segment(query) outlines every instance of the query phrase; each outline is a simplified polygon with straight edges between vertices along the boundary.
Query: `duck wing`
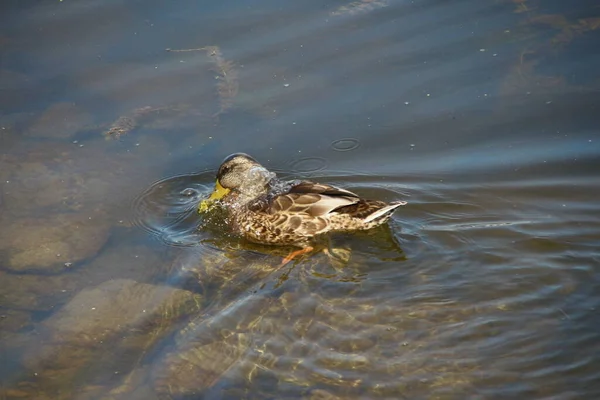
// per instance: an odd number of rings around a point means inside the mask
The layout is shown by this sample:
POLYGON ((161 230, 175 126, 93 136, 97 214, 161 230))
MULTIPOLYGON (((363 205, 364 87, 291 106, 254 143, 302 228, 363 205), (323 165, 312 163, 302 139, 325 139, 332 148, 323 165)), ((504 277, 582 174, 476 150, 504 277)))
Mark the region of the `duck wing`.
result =
MULTIPOLYGON (((303 181, 289 190, 289 194, 302 194, 306 195, 315 194, 321 195, 320 199, 315 197, 311 198, 316 202, 309 212, 313 215, 324 215, 330 213, 346 214, 354 218, 362 219, 366 223, 380 219, 385 220, 400 206, 405 205, 406 201, 400 201, 389 203, 389 204, 382 201, 363 199, 356 194, 347 190, 332 186, 308 181, 303 181)), ((302 198, 295 203, 303 201, 302 198)))
POLYGON ((407 203, 403 202, 386 203, 381 201, 362 199, 356 194, 347 190, 328 185, 320 184, 307 181, 303 181, 298 184, 294 184, 283 193, 274 194, 264 203, 263 213, 270 214, 270 219, 271 228, 285 236, 289 235, 297 238, 309 238, 334 229, 343 230, 368 229, 384 222, 388 219, 396 208, 407 203), (331 225, 332 216, 343 216, 336 218, 338 226, 331 225), (339 222, 344 220, 348 223, 339 222))
POLYGON ((317 183, 309 181, 302 181, 295 185, 290 189, 289 189, 288 193, 308 193, 321 194, 331 196, 347 196, 354 197, 358 198, 358 195, 350 191, 333 186, 324 184, 317 183))
POLYGON ((349 206, 357 203, 361 200, 355 193, 336 187, 307 181, 303 181, 298 184, 291 187, 287 193, 276 196, 270 202, 268 211, 270 214, 285 213, 301 213, 308 214, 312 217, 320 217, 328 214, 341 207, 349 206))

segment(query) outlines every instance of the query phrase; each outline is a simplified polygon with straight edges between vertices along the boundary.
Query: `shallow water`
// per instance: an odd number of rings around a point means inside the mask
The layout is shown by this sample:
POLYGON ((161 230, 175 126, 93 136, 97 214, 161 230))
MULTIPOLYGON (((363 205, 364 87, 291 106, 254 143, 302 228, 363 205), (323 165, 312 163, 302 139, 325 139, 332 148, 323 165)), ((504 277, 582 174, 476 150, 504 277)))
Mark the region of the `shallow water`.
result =
POLYGON ((235 2, 49 1, 4 3, 0 15, 0 222, 0 394, 2 399, 228 399, 517 398, 596 399, 600 394, 600 314, 600 202, 599 69, 600 9, 589 2, 508 1, 288 1, 235 2), (244 151, 286 179, 308 178, 343 187, 370 198, 407 201, 386 227, 354 235, 334 235, 329 245, 334 257, 319 252, 278 270, 284 250, 243 243, 202 220, 193 210, 213 186, 215 169, 227 154, 244 151))

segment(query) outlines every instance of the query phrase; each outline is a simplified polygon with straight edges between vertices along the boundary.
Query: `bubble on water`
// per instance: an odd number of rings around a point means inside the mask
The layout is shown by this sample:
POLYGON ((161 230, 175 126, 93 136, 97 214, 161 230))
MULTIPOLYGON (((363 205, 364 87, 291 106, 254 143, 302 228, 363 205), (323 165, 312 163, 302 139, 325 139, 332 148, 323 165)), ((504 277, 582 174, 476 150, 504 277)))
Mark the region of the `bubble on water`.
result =
POLYGON ((296 160, 291 163, 291 167, 294 171, 301 172, 314 172, 318 171, 323 170, 328 167, 328 162, 324 158, 316 157, 307 157, 301 158, 296 160))
POLYGON ((263 184, 269 181, 275 177, 275 174, 269 171, 265 168, 261 166, 252 167, 249 172, 249 177, 254 183, 258 183, 263 184))
POLYGON ((358 139, 352 138, 343 138, 335 141, 331 143, 331 146, 333 150, 343 152, 350 151, 355 149, 359 147, 360 143, 358 139))
POLYGON ((179 193, 184 196, 189 197, 193 196, 198 195, 198 191, 192 188, 186 188, 179 193))

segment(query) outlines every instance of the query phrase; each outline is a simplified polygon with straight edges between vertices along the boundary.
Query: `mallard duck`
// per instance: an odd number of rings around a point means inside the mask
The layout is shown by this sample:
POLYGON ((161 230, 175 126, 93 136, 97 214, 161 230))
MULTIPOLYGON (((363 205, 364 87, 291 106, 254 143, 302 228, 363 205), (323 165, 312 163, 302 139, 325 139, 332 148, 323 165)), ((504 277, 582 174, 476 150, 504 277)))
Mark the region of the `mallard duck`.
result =
POLYGON ((236 153, 225 158, 217 172, 215 189, 208 199, 201 202, 198 210, 202 213, 219 203, 228 212, 227 223, 232 231, 252 242, 261 244, 286 245, 309 248, 313 239, 328 232, 343 231, 366 230, 385 223, 399 206, 406 205, 405 201, 386 203, 382 201, 363 199, 353 192, 329 185, 303 180, 285 181, 278 179, 275 173, 269 171, 249 155, 242 153, 236 153))

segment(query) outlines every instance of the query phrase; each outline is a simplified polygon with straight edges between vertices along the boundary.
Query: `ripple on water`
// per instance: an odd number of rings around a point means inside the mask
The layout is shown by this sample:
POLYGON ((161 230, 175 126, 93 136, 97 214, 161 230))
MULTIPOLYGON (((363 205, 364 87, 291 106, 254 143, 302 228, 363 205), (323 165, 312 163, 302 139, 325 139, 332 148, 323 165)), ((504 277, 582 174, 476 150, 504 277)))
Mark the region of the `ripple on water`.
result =
POLYGON ((197 229, 201 221, 196 211, 200 201, 209 194, 212 189, 210 185, 214 175, 214 171, 208 171, 200 174, 190 174, 167 178, 153 184, 134 201, 133 210, 133 218, 135 224, 153 234, 167 244, 177 246, 188 246, 197 244, 202 237, 197 229))
POLYGON ((328 165, 328 163, 326 159, 318 157, 306 157, 295 160, 290 164, 290 168, 294 171, 301 173, 308 173, 320 171, 326 169, 328 165))
POLYGON ((343 152, 351 151, 356 149, 360 146, 360 142, 358 139, 352 138, 345 138, 341 139, 338 139, 331 143, 331 148, 336 151, 343 152))
MULTIPOLYGON (((197 322, 226 338, 214 346, 236 351, 230 373, 244 377, 241 386, 250 385, 255 391, 260 382, 273 382, 272 386, 261 388, 266 395, 298 394, 298 388, 311 387, 351 397, 393 397, 405 392, 409 398, 510 395, 519 396, 546 387, 549 393, 565 393, 565 374, 576 376, 583 382, 591 382, 592 357, 579 356, 578 360, 567 360, 567 350, 559 345, 567 335, 569 324, 589 314, 565 305, 565 299, 580 290, 580 279, 564 268, 565 262, 581 264, 577 270, 581 277, 594 271, 585 260, 596 252, 592 238, 598 223, 581 217, 590 206, 559 208, 561 215, 550 215, 545 209, 555 201, 547 196, 542 207, 522 207, 516 195, 509 202, 497 192, 459 185, 429 183, 429 190, 420 192, 417 183, 407 188, 388 179, 383 186, 377 177, 340 175, 313 179, 372 194, 374 198, 394 197, 407 191, 413 193, 413 201, 393 218, 388 233, 360 234, 332 240, 349 248, 349 261, 336 267, 323 255, 314 255, 293 266, 284 285, 276 291, 270 282, 281 274, 254 273, 250 262, 237 270, 241 277, 222 276, 220 283, 243 287, 249 275, 267 297, 257 297, 258 307, 248 308, 255 300, 244 290, 221 291, 220 304, 225 307, 199 317, 197 322), (561 222, 566 215, 574 215, 570 223, 561 222), (244 337, 243 346, 232 339, 244 337)), ((148 196, 165 196, 163 200, 146 201, 142 206, 153 212, 169 210, 164 218, 152 220, 148 225, 163 234, 186 229, 186 213, 193 213, 199 198, 209 192, 213 174, 200 181, 179 177, 157 183, 148 196)), ((579 333, 566 341, 572 349, 598 336, 579 333)), ((188 326, 189 338, 181 336, 185 347, 192 349, 194 338, 202 331, 188 326)), ((311 171, 310 159, 302 159, 308 164, 297 169, 311 171)), ((207 251, 199 255, 209 264, 207 251)), ((171 354, 179 361, 186 355, 171 354)), ((203 275, 199 280, 206 281, 212 277, 203 275)), ((590 308, 596 303, 581 303, 590 308)))
POLYGON ((256 352, 247 354, 247 359, 259 365, 261 369, 276 375, 278 381, 311 386, 317 385, 334 390, 342 389, 355 396, 365 391, 372 394, 387 395, 397 395, 398 390, 414 387, 409 393, 423 395, 430 392, 431 386, 424 382, 442 382, 452 376, 455 387, 468 385, 472 377, 474 348, 463 353, 458 361, 450 345, 438 348, 440 335, 462 319, 477 314, 472 310, 461 309, 458 305, 407 305, 399 298, 388 301, 382 304, 374 298, 340 298, 328 299, 312 293, 306 293, 301 303, 302 312, 289 315, 291 324, 280 324, 279 333, 270 331, 268 336, 261 337, 261 324, 272 318, 280 320, 283 316, 279 314, 267 313, 256 327, 256 352), (422 388, 417 391, 413 390, 415 385, 422 388))

